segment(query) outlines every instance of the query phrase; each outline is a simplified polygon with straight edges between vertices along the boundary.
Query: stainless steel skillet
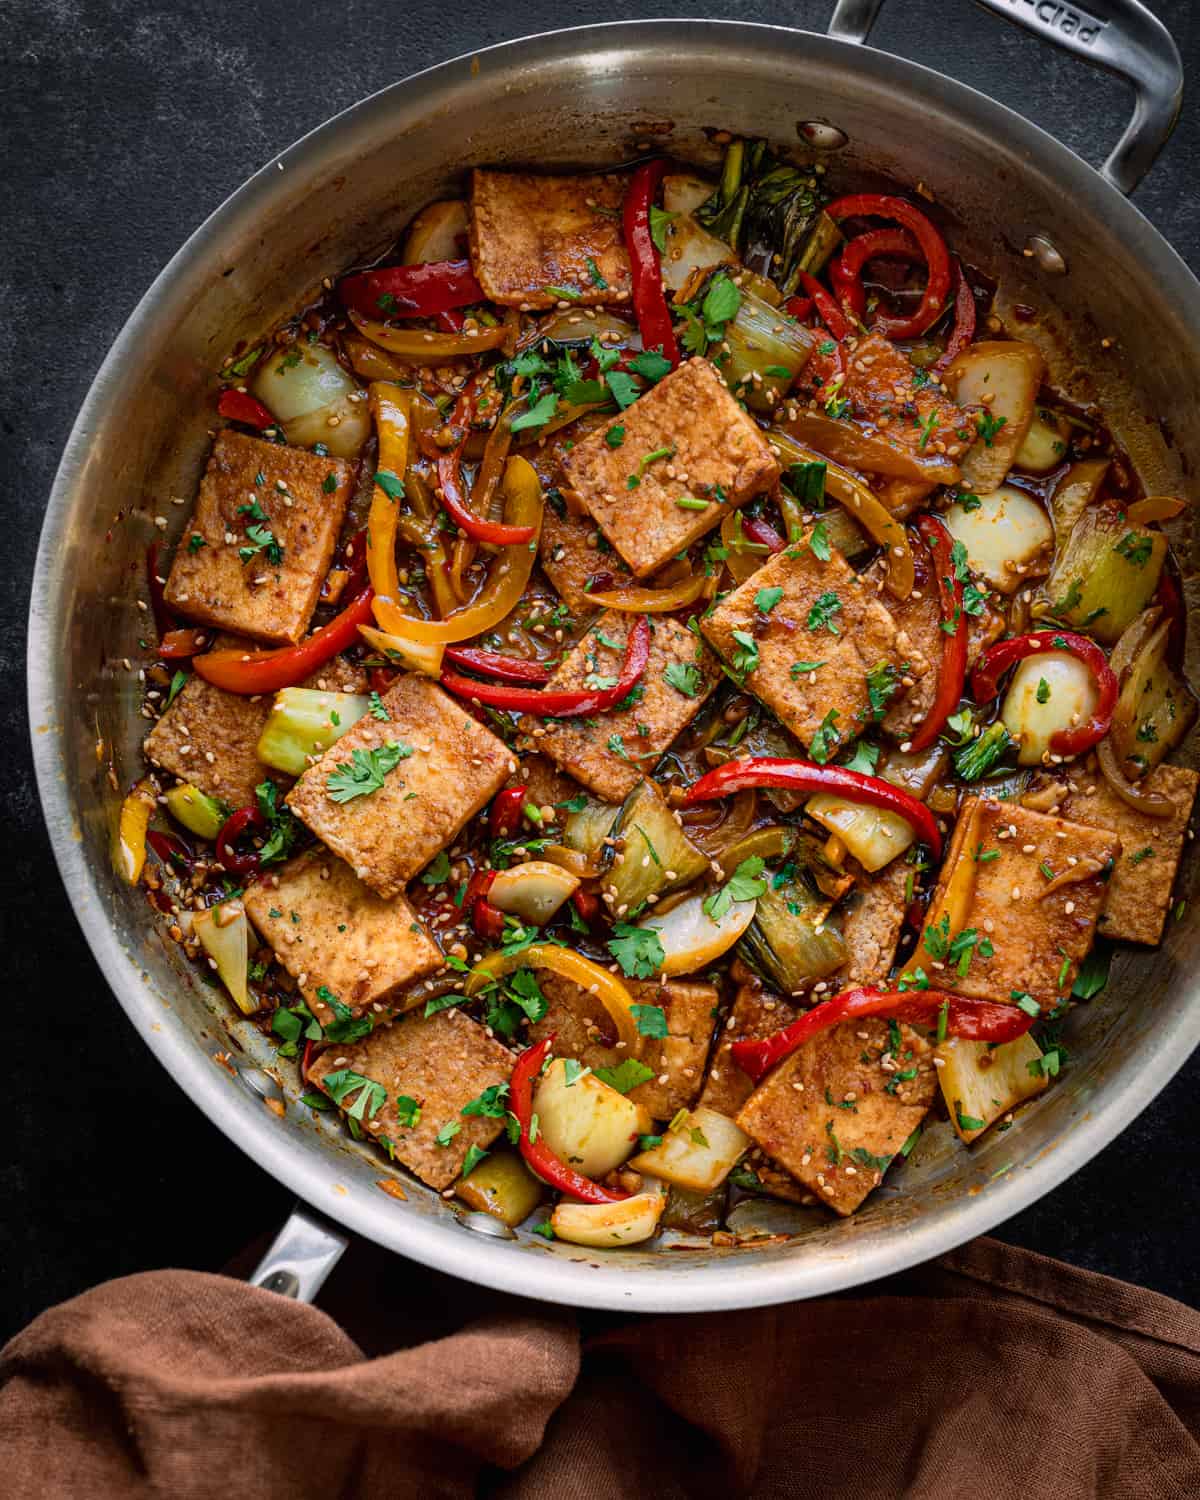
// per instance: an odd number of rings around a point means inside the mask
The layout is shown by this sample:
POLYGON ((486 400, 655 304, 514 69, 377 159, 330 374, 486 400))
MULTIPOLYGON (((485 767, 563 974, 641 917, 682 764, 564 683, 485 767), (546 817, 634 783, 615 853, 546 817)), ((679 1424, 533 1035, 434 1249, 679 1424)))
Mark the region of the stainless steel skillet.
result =
MULTIPOLYGON (((879 6, 871 0, 841 0, 826 37, 780 28, 702 21, 640 22, 551 33, 455 60, 387 89, 318 129, 256 175, 190 238, 137 307, 97 377, 68 444, 45 518, 29 626, 30 715, 41 794, 59 865, 80 921, 115 995, 174 1078, 222 1129, 317 1212, 298 1214, 260 1274, 282 1289, 309 1296, 350 1231, 484 1285, 576 1305, 683 1311, 746 1306, 826 1293, 897 1271, 984 1231, 1046 1193, 1110 1141, 1160 1090, 1200 1038, 1199 983, 1188 956, 1200 917, 1192 902, 1159 951, 1122 958, 1108 989, 1077 1018, 1069 1073, 1015 1128, 962 1153, 937 1128, 864 1213, 847 1222, 798 1218, 796 1239, 768 1250, 627 1252, 586 1256, 568 1246, 481 1234, 438 1196, 411 1185, 404 1203, 379 1191, 380 1164, 288 1099, 283 1119, 264 1106, 271 1050, 201 985, 157 932, 142 898, 114 881, 107 852, 115 799, 95 750, 101 740, 123 780, 134 772, 142 729, 136 684, 120 663, 139 656, 140 613, 128 581, 159 516, 183 517, 169 497, 191 495, 206 452, 210 374, 236 339, 254 336, 294 305, 298 293, 393 234, 470 163, 600 164, 625 158, 646 139, 701 163, 715 160, 706 126, 806 145, 835 169, 927 182, 956 220, 955 246, 999 278, 1006 298, 1049 310, 1030 334, 1047 339, 1058 379, 1076 398, 1101 400, 1151 489, 1181 490, 1200 455, 1200 285, 1124 197, 1151 163, 1178 111, 1181 68, 1170 38, 1135 0, 1092 0, 1096 15, 1050 0, 982 0, 991 9, 1128 78, 1137 91, 1134 117, 1101 175, 1012 112, 949 79, 860 45, 879 6)), ((1190 573, 1195 549, 1186 526, 1175 542, 1190 573)))

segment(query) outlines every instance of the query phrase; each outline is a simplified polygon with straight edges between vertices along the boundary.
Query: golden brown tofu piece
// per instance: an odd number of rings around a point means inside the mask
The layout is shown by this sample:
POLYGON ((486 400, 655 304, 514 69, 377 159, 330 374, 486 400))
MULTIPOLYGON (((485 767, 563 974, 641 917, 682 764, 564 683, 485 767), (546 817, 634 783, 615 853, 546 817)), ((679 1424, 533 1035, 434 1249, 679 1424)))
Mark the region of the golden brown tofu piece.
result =
POLYGON ((1111 791, 1097 769, 1073 766, 1068 771, 1069 794, 1059 807, 1060 815, 1076 823, 1112 832, 1120 841, 1122 851, 1114 866, 1098 923, 1098 935, 1151 945, 1160 942, 1199 778, 1194 770, 1161 764, 1138 785, 1169 799, 1175 810, 1171 818, 1152 818, 1128 806, 1111 791))
POLYGON ((336 1017, 329 994, 360 1016, 366 1010, 388 1015, 417 1003, 420 994, 403 995, 405 988, 443 965, 443 956, 403 894, 387 901, 360 881, 348 865, 325 848, 316 848, 265 874, 246 890, 244 904, 249 918, 284 968, 297 979, 303 998, 324 1026, 336 1017))
POLYGON ((167 602, 186 617, 269 643, 298 642, 306 632, 332 558, 354 481, 355 467, 341 460, 254 438, 225 428, 216 437, 190 523, 177 547, 165 590, 167 602))
MULTIPOLYGON (((457 1179, 470 1146, 487 1149, 504 1128, 504 1119, 461 1112, 489 1088, 509 1082, 516 1056, 487 1034, 485 1029, 455 1008, 428 1017, 412 1014, 354 1044, 336 1044, 322 1052, 309 1070, 308 1079, 328 1093, 330 1076, 349 1070, 383 1087, 387 1096, 369 1095, 359 1120, 365 1132, 421 1180, 439 1191, 457 1179)), ((345 1096, 345 1105, 356 1109, 361 1095, 357 1090, 345 1096)))
MULTIPOLYGON (((886 472, 894 478, 926 484, 956 484, 961 477, 960 462, 973 442, 975 424, 925 371, 918 371, 905 354, 882 335, 872 333, 847 344, 848 358, 831 349, 822 354, 820 345, 801 372, 795 390, 799 410, 785 424, 796 437, 857 468, 874 469, 869 449, 856 453, 855 440, 865 435, 876 449, 882 444, 890 451, 886 472), (835 423, 829 420, 827 403, 831 399, 848 404, 835 423)), ((913 507, 912 491, 895 490, 889 497, 892 507, 901 515, 913 507)))
POLYGON ((829 980, 832 991, 852 985, 879 985, 892 969, 908 903, 906 897, 913 866, 898 858, 875 875, 862 877, 856 889, 845 897, 838 912, 843 936, 850 956, 846 966, 829 980))
MULTIPOLYGON (((226 692, 193 674, 143 742, 144 754, 153 763, 221 801, 234 810, 255 802, 255 787, 266 779, 284 783, 288 778, 257 761, 254 748, 269 718, 273 701, 272 694, 254 699, 226 692)), ((339 657, 303 684, 331 691, 365 692, 366 677, 359 667, 339 657)), ((249 646, 244 640, 222 636, 213 643, 217 648, 249 646)))
POLYGON ((613 425, 624 428, 623 441, 611 447, 604 430, 592 433, 565 455, 562 465, 567 485, 600 526, 601 531, 639 579, 649 576, 716 526, 730 510, 773 487, 781 468, 762 431, 738 404, 710 363, 695 357, 682 364, 631 404, 613 425))
POLYGON ((478 723, 428 677, 410 673, 398 679, 382 698, 388 721, 364 716, 303 774, 288 795, 288 805, 319 838, 350 864, 357 876, 386 899, 401 894, 406 882, 447 846, 504 783, 515 761, 502 741, 478 723), (346 781, 356 762, 362 773, 394 761, 392 767, 364 783, 368 790, 347 800, 346 781))
POLYGON ((577 797, 581 789, 576 781, 562 772, 547 757, 534 753, 528 753, 521 758, 516 770, 508 779, 508 786, 524 785, 527 789, 527 800, 540 808, 548 806, 555 810, 556 821, 562 822, 570 815, 556 805, 577 797))
POLYGON ((801 1007, 767 989, 758 978, 749 978, 739 985, 731 1010, 721 1026, 699 1103, 731 1118, 735 1117, 754 1089, 753 1081, 732 1060, 731 1049, 735 1042, 762 1039, 790 1024, 801 1012, 801 1007))
POLYGON ((840 744, 847 744, 873 719, 867 674, 892 668, 914 677, 924 672, 927 663, 914 652, 901 654, 893 617, 835 548, 825 562, 817 558, 807 539, 778 553, 724 599, 700 624, 706 638, 751 691, 809 748, 820 729, 828 759, 840 744))
POLYGON ((565 299, 573 305, 610 304, 628 300, 631 294, 631 272, 621 230, 621 211, 628 179, 624 174, 553 176, 476 169, 472 174, 470 249, 474 272, 490 301, 528 308, 548 308, 565 299))
MULTIPOLYGON (((536 748, 605 801, 621 802, 696 714, 719 682, 719 668, 697 638, 675 619, 660 616, 651 620, 651 644, 647 668, 634 691, 635 701, 628 708, 608 710, 589 719, 537 720, 527 715, 521 722, 522 731, 533 736, 536 748)), ((550 680, 547 690, 579 690, 598 677, 606 679, 619 674, 627 635, 637 617, 611 610, 598 617, 550 680)))
POLYGON ((1121 851, 1120 839, 1112 833, 989 798, 968 798, 964 803, 928 909, 925 932, 909 967, 924 967, 933 987, 944 986, 964 995, 1010 1003, 1021 993, 1031 995, 1047 1012, 1069 995, 1079 966, 1093 944, 1098 916, 1106 898, 1106 877, 1121 851), (964 947, 959 934, 975 934, 964 947))
POLYGON ((561 518, 548 505, 544 514, 538 553, 543 570, 574 616, 584 620, 598 608, 590 599, 586 585, 594 579, 597 592, 629 581, 629 569, 604 541, 602 548, 597 546, 598 533, 595 521, 589 516, 577 516, 567 512, 561 518), (604 577, 611 574, 611 583, 604 577))
POLYGON ((660 1038, 640 1036, 637 1050, 617 1049, 614 1024, 598 1000, 579 986, 556 976, 544 975, 540 984, 548 1005, 544 1017, 530 1028, 531 1043, 555 1033, 555 1055, 573 1057, 592 1069, 618 1066, 623 1060, 633 1056, 655 1071, 655 1077, 630 1090, 628 1098, 645 1106, 655 1119, 667 1120, 696 1101, 705 1067, 719 998, 714 986, 688 980, 624 981, 636 1004, 659 1007, 664 1011, 668 1035, 660 1038))
POLYGON ((917 1032, 901 1024, 901 1050, 893 1057, 888 1022, 878 1018, 844 1022, 819 1034, 786 1059, 759 1085, 737 1115, 737 1123, 769 1157, 843 1217, 854 1212, 882 1178, 888 1166, 927 1113, 937 1089, 931 1048, 917 1032))

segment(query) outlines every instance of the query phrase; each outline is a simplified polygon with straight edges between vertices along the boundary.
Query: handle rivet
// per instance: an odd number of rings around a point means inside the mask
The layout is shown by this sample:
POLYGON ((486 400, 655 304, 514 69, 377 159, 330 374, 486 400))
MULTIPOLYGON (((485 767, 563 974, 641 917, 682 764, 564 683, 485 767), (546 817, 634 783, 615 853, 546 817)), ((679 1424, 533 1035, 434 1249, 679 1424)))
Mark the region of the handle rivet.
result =
POLYGON ((1047 236, 1040 234, 1035 234, 1028 237, 1024 247, 1025 255, 1034 259, 1041 270, 1053 275, 1065 275, 1068 270, 1067 262, 1061 253, 1047 236))
POLYGON ((797 122, 796 128, 799 136, 813 147, 826 151, 840 150, 848 144, 849 137, 846 132, 827 122, 816 120, 797 122))

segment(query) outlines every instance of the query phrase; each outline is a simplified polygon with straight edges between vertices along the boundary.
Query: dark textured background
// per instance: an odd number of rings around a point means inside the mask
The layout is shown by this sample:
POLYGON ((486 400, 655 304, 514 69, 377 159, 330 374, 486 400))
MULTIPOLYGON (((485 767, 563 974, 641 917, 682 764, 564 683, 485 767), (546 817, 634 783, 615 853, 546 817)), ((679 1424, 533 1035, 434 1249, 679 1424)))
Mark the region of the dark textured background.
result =
MULTIPOLYGON (((677 0, 614 0, 596 17, 542 0, 458 0, 455 5, 348 0, 325 6, 215 0, 0 0, 0 138, 4 144, 0 325, 2 532, 13 578, 0 595, 0 764, 7 854, 0 882, 8 1041, 0 1189, 0 1336, 50 1304, 108 1276, 164 1265, 216 1270, 246 1241, 284 1218, 289 1197, 199 1114, 145 1051, 104 986, 66 903, 43 831, 29 759, 24 701, 25 609, 43 503, 71 423, 102 356, 144 288, 189 232, 257 167, 326 117, 397 78, 455 53, 571 22, 695 12, 677 0)), ((998 1231, 1002 1238, 1184 1297, 1195 1298, 1199 1055, 1119 1141, 1057 1192, 998 1231)), ((1049 128, 1094 163, 1104 156, 1129 108, 1124 85, 1055 53, 959 0, 891 0, 873 41, 978 86, 1049 128)), ((1191 97, 1176 135, 1136 201, 1167 238, 1200 270, 1200 202, 1192 169, 1200 149, 1200 103, 1191 97)), ((713 5, 726 17, 824 27, 832 0, 713 5)), ((1187 0, 1154 0, 1190 67, 1200 63, 1200 9, 1187 0)))

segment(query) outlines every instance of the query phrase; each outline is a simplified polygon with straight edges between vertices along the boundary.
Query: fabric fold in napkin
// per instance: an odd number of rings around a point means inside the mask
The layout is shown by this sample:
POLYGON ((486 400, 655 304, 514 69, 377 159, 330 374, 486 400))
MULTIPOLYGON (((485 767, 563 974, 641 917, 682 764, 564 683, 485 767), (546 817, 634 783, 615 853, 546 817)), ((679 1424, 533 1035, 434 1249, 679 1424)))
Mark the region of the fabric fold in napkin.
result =
POLYGON ((0 1354, 0 1495, 58 1497, 290 1500, 495 1495, 510 1500, 730 1497, 1052 1497, 1179 1497, 1200 1495, 1200 1313, 1159 1295, 984 1239, 905 1275, 831 1299, 744 1312, 636 1319, 576 1314, 472 1288, 366 1246, 355 1246, 328 1284, 321 1309, 295 1303, 228 1277, 181 1271, 149 1272, 107 1283, 43 1314, 0 1354))

